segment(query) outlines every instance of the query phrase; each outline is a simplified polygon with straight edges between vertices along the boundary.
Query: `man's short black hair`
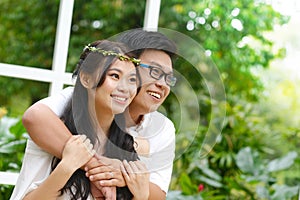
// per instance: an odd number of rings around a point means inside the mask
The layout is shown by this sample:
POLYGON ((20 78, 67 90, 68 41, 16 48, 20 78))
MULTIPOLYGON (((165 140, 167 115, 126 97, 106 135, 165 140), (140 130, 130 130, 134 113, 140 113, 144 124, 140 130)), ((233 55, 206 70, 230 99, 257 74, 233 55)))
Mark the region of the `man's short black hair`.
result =
POLYGON ((142 29, 134 29, 124 32, 118 36, 118 41, 124 43, 130 47, 136 54, 139 58, 143 52, 147 49, 161 50, 168 54, 172 60, 174 59, 177 51, 177 48, 174 42, 168 38, 163 34, 159 32, 150 31, 146 31, 142 29))

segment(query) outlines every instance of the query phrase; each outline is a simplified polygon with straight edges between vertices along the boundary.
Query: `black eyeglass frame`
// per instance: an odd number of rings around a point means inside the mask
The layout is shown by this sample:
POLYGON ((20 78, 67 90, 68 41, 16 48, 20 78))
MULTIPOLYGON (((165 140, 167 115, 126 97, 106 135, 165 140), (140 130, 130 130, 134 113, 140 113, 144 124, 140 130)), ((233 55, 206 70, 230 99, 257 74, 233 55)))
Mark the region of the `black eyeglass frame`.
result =
POLYGON ((171 87, 175 86, 177 79, 172 73, 165 73, 161 68, 157 67, 142 63, 139 63, 139 67, 140 65, 141 67, 150 69, 149 74, 152 78, 156 80, 160 80, 163 76, 164 77, 166 84, 171 87), (159 77, 153 75, 153 69, 158 70, 160 73, 159 77))

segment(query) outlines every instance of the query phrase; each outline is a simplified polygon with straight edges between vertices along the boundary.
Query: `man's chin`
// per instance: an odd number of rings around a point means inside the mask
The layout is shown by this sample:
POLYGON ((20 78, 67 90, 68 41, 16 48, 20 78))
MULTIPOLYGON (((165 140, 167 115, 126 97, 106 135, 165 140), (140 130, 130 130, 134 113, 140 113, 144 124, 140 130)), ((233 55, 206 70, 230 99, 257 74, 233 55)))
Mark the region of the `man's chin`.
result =
POLYGON ((158 109, 160 105, 152 105, 149 109, 149 113, 152 112, 157 111, 157 109, 158 109))

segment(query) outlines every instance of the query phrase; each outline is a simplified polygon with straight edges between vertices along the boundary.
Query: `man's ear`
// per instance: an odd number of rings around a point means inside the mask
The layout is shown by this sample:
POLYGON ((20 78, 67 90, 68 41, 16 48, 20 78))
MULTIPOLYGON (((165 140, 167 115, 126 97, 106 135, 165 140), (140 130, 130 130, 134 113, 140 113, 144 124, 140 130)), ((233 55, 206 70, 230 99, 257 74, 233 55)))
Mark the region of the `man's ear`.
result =
POLYGON ((92 79, 90 75, 83 72, 80 72, 80 81, 85 88, 91 89, 93 87, 93 83, 92 79))

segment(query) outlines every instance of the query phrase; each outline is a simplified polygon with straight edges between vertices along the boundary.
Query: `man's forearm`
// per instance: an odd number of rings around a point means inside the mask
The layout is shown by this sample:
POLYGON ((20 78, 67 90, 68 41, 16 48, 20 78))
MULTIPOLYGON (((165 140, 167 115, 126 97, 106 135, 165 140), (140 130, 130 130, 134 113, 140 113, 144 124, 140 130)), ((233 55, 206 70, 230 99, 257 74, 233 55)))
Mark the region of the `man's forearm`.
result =
POLYGON ((160 187, 155 184, 150 182, 150 186, 149 184, 150 187, 149 200, 165 200, 166 198, 166 194, 163 190, 162 191, 160 187))
POLYGON ((22 120, 23 124, 27 131, 30 136, 35 143, 43 149, 56 157, 61 158, 64 147, 65 144, 72 135, 64 124, 52 110, 45 105, 40 103, 32 105, 29 109, 27 109, 23 116, 22 120))

